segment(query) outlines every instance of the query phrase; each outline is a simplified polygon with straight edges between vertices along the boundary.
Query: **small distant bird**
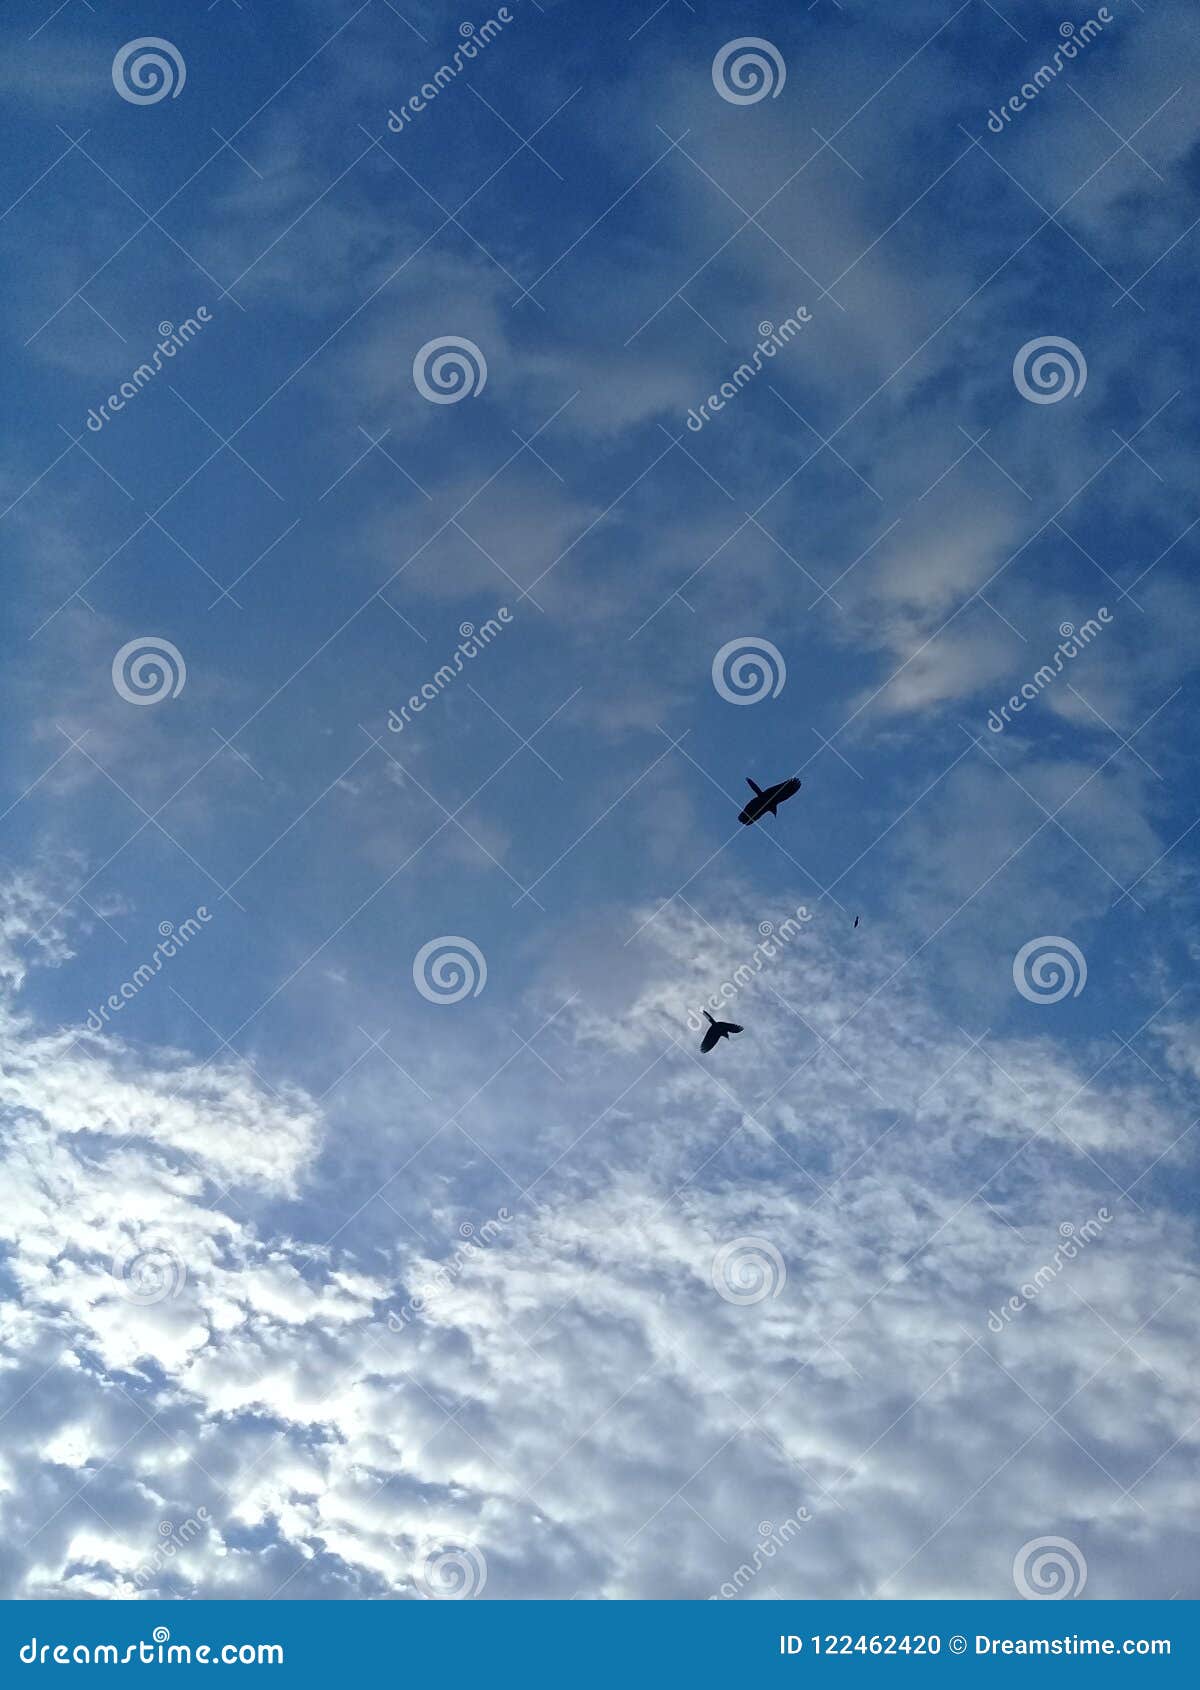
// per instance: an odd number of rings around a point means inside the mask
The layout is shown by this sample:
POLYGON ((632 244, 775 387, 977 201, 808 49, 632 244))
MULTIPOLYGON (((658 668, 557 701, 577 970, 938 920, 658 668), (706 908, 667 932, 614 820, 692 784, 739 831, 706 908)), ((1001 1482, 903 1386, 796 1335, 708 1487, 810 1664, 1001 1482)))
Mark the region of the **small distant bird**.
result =
POLYGON ((705 1034, 700 1048, 703 1053, 708 1053, 716 1046, 721 1039, 726 1038, 732 1034, 740 1034, 744 1030, 742 1026, 727 1022, 717 1022, 706 1010, 704 1014, 709 1023, 709 1027, 705 1034))
POLYGON ((854 919, 853 926, 855 928, 857 928, 859 924, 859 917, 857 914, 854 919))
POLYGON ((747 782, 755 795, 740 813, 738 819, 744 825, 751 825, 765 815, 776 816, 778 805, 794 796, 801 788, 799 777, 791 777, 764 790, 747 776, 747 782))

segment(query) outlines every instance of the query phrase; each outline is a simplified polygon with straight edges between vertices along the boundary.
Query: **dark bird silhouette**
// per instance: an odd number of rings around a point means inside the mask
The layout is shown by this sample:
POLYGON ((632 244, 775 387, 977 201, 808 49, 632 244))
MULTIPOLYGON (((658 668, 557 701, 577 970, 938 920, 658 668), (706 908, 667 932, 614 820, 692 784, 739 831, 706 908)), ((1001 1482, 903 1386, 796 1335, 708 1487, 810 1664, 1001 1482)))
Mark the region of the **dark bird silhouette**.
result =
POLYGON ((859 917, 857 914, 854 919, 853 926, 856 929, 859 925, 859 917))
POLYGON ((801 782, 797 776, 763 789, 747 776, 747 782, 755 795, 740 813, 738 819, 743 824, 752 824, 766 814, 776 816, 778 805, 795 795, 800 790, 801 782))
POLYGON ((727 1022, 716 1022, 706 1010, 704 1014, 709 1023, 709 1027, 705 1034, 700 1048, 703 1053, 708 1053, 718 1044, 721 1039, 726 1038, 732 1034, 739 1034, 744 1030, 742 1026, 727 1022))

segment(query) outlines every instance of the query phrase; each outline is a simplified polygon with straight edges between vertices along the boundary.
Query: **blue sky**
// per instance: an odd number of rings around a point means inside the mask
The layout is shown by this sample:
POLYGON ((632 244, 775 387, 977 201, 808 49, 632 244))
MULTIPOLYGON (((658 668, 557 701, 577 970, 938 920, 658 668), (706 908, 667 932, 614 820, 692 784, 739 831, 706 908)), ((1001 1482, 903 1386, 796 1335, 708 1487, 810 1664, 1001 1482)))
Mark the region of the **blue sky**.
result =
POLYGON ((1087 1596, 1191 1596, 1197 1030, 1194 706, 1196 77, 1200 29, 1183 3, 1114 0, 996 135, 987 121, 1063 47, 1063 9, 1017 0, 794 7, 513 0, 484 46, 395 132, 387 124, 460 45, 462 14, 405 0, 22 4, 6 12, 3 89, 17 113, 0 182, 10 426, 0 479, 7 589, 2 870, 7 1418, 5 1585, 11 1595, 421 1597, 448 1552, 487 1597, 706 1597, 735 1576, 739 1596, 1008 1596, 1022 1546, 1058 1535, 1088 1564, 1087 1596), (413 979, 421 947, 447 936, 477 948, 487 982, 455 1003, 413 979), (176 695, 138 705, 113 680, 122 647, 170 641, 176 695), (713 678, 717 652, 766 640, 777 686, 756 704, 730 703, 713 678), (413 375, 424 346, 466 341, 479 391, 431 404, 413 375), (744 104, 722 97, 713 59, 745 37, 770 43, 772 88, 744 104), (1076 948, 1076 996, 1017 989, 1013 958, 1034 939, 1076 948), (169 44, 169 90, 138 104, 114 85, 114 58, 146 36, 169 44), (747 1030, 701 1065, 687 1017, 736 975, 731 1013, 747 1030), (697 431, 687 420, 801 306, 811 319, 697 431), (987 1321, 1101 1207, 1109 1219, 997 1334, 987 1321), (713 1257, 743 1240, 771 1283, 750 1303, 714 1285, 713 1257), (804 788, 773 822, 738 827, 746 786, 800 772, 804 788), (87 420, 188 318, 200 325, 100 428, 87 420), (1065 393, 1029 391, 1023 347, 1066 341, 1065 393), (154 972, 96 1032, 86 1019, 148 963, 154 972), (813 1515, 767 1562, 758 1527, 813 1515), (495 637, 436 685, 466 635, 491 621, 495 637), (166 1563, 157 1551, 203 1507, 205 1526, 166 1563), (802 905, 810 918, 766 955, 755 948, 802 905), (997 733, 988 718, 1025 686, 1025 708, 997 733), (172 957, 154 949, 191 916, 198 927, 172 957), (424 684, 426 709, 388 728, 424 684))

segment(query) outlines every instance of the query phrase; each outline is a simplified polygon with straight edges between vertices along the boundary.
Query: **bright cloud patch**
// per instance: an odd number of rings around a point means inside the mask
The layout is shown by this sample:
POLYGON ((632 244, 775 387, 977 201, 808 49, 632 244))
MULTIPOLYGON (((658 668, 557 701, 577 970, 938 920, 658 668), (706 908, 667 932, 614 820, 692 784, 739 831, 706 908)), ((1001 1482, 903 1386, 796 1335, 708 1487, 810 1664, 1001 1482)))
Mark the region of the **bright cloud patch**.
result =
POLYGON ((725 1586, 751 1597, 1005 1593, 1013 1553, 1032 1536, 1060 1532, 1085 1548, 1096 1593, 1160 1593, 1136 1546, 1149 1518, 1168 1541, 1187 1529, 1194 1410, 1186 1357, 1195 1337, 1191 1232, 1160 1197, 1187 1118, 1136 1085, 1089 1078, 1047 1040, 971 1040, 938 1017, 917 977, 902 1006, 877 1000, 852 1018, 853 1036, 823 1045, 862 1001, 868 970, 832 919, 819 919, 742 983, 737 1002, 750 1066, 700 1061, 678 984, 684 966, 716 981, 733 975, 756 926, 740 897, 710 922, 676 910, 647 929, 643 986, 602 1051, 581 1025, 562 1036, 576 1063, 571 1110, 555 1131, 575 1151, 494 1223, 431 1250, 399 1243, 367 1274, 343 1251, 259 1232, 223 1185, 227 1172, 304 1183, 316 1125, 233 1071, 210 1071, 172 1127, 166 1071, 142 1064, 117 1083, 110 1065, 129 1054, 100 1049, 91 1059, 98 1106, 86 1125, 71 1110, 79 1056, 17 1030, 8 1058, 29 1074, 10 1122, 5 1166, 10 1346, 9 1542, 27 1543, 13 1589, 84 1593, 413 1594, 432 1550, 463 1543, 486 1557, 488 1595, 707 1596, 725 1586), (112 1261, 140 1252, 159 1277, 121 1283, 112 1261), (168 1558, 155 1543, 205 1510, 168 1558), (602 1132, 587 1127, 627 1083, 602 1132), (227 1159, 202 1169, 204 1141, 227 1159))

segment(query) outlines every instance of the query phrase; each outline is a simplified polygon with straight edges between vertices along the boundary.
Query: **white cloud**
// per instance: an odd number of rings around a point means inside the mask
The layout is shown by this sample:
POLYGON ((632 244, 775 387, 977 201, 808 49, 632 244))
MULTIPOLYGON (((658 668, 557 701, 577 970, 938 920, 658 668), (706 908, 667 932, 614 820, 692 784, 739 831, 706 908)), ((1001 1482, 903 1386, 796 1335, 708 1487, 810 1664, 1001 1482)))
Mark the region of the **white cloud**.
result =
MULTIPOLYGON (((209 1509, 209 1524, 147 1587, 205 1594, 405 1594, 429 1549, 457 1541, 484 1551, 491 1595, 707 1596, 754 1554, 759 1522, 812 1514, 747 1595, 1005 1595, 1012 1555, 1031 1535, 1058 1530, 1086 1549, 1094 1594, 1163 1594, 1170 1561, 1134 1552, 1146 1506, 1164 1543, 1186 1527, 1190 1408, 1185 1358, 1194 1333, 1194 1242, 1147 1167, 1178 1165, 1187 1118, 1175 1086, 1088 1079, 1051 1036, 970 1042, 940 1017, 919 968, 846 1020, 900 958, 849 952, 832 917, 814 921, 745 985, 735 1007, 747 1033, 703 1063, 683 1023, 695 995, 753 953, 757 912, 732 892, 714 930, 675 905, 639 941, 642 987, 613 1021, 560 1017, 556 1061, 571 1059, 565 1106, 524 1150, 507 1103, 483 1093, 471 1124, 523 1178, 537 1179, 537 1209, 494 1177, 513 1220, 460 1256, 426 1307, 394 1331, 384 1313, 412 1298, 463 1241, 439 1199, 420 1207, 435 1248, 392 1241, 367 1270, 353 1260, 370 1236, 351 1225, 328 1250, 245 1213, 221 1187, 228 1178, 293 1192, 311 1177, 318 1124, 302 1098, 272 1099, 235 1068, 194 1072, 102 1042, 91 1059, 11 1023, 9 1061, 17 1067, 7 1154, 9 1264, 24 1310, 4 1309, 16 1358, 7 1536, 29 1547, 13 1590, 137 1594, 131 1571, 151 1558, 158 1524, 209 1509), (710 1278, 717 1247, 746 1235, 768 1239, 787 1265, 780 1295, 743 1308, 720 1298, 710 1278), (187 1269, 178 1293, 141 1307, 121 1294, 109 1261, 127 1246, 165 1245, 187 1269), (998 1335, 987 1318, 1106 1202, 1114 1218, 998 1335), (820 1053, 789 1005, 834 1044, 820 1053), (1059 1425, 1042 1415, 1073 1395, 1059 1425)), ((405 1178, 407 1204, 458 1154, 450 1140, 430 1148, 405 1178)), ((378 1139, 367 1147, 381 1183, 410 1152, 378 1139)))

